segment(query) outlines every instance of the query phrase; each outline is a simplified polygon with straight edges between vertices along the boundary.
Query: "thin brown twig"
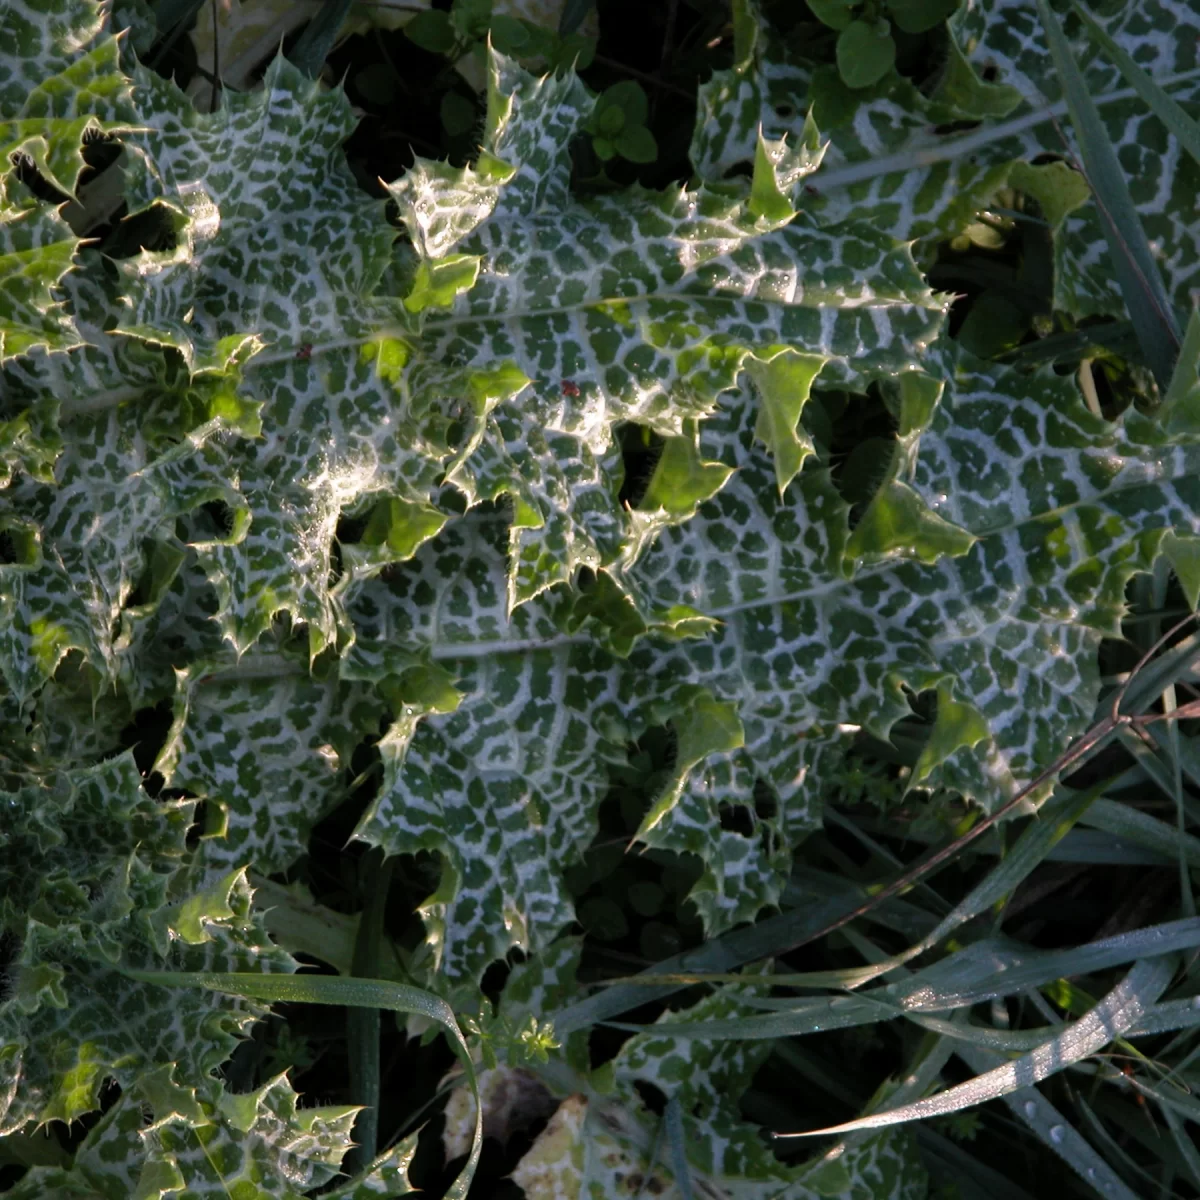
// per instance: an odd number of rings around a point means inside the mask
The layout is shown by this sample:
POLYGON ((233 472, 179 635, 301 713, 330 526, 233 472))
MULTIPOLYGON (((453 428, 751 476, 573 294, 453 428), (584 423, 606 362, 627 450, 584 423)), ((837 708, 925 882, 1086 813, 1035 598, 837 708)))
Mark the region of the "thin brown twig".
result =
MULTIPOLYGON (((654 72, 655 78, 661 80, 666 71, 670 58, 674 36, 678 5, 678 0, 668 0, 668 6, 662 46, 659 63, 654 72)), ((659 95, 655 94, 650 97, 650 116, 652 122, 656 114, 659 95)))
POLYGON ((653 75, 599 54, 595 54, 592 61, 635 78, 651 86, 679 95, 690 101, 694 99, 694 95, 685 89, 653 75))

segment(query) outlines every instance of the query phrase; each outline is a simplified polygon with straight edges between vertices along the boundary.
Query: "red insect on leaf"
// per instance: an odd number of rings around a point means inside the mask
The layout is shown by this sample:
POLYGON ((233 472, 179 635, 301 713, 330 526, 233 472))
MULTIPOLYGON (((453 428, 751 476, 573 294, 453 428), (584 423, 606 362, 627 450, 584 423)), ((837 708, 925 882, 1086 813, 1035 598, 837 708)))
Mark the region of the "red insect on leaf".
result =
POLYGON ((568 379, 564 379, 561 383, 561 389, 562 395, 566 397, 577 398, 580 394, 580 389, 578 385, 575 381, 568 379))
POLYGON ((297 360, 304 361, 308 361, 311 357, 313 350, 312 344, 306 342, 301 345, 297 351, 295 356, 297 360))

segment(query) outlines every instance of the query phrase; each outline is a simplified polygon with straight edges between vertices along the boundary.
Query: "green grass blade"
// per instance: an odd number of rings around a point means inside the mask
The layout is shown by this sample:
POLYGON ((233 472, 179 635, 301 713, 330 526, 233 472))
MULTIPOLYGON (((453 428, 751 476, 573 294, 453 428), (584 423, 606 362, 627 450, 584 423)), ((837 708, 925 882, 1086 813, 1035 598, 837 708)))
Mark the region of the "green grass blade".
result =
MULTIPOLYGON (((1021 1122, 1083 1177, 1106 1194, 1124 1198, 1129 1194, 1099 1154, 1060 1117, 1056 1109, 1034 1088, 1028 1088, 1002 1098, 1021 1122)), ((1007 1051, 1031 1051, 1062 1031, 1057 1023, 1051 1030, 991 1031, 969 1026, 967 1011, 963 1010, 947 1021, 911 1014, 908 1019, 937 1036, 938 1059, 952 1050, 980 1075, 1004 1063, 1007 1051), (971 1044, 973 1033, 1029 1040, 1001 1047, 1003 1054, 989 1053, 990 1049, 971 1044)), ((891 1097, 894 1107, 926 1094, 933 1080, 918 1066, 908 1070, 906 1082, 891 1097), (916 1081, 924 1074, 916 1092, 907 1086, 908 1080, 916 1081)), ((870 947, 858 945, 868 960, 879 957, 870 947)), ((909 986, 915 978, 902 967, 901 973, 909 986)), ((993 1187, 983 1194, 988 1198, 1004 1193, 993 1187)), ((917 1127, 918 1138, 929 1129, 926 1124, 917 1127)))
MULTIPOLYGON (((1018 1120, 1030 1129, 1032 1133, 1073 1169, 1087 1184, 1109 1200, 1138 1200, 1137 1194, 1133 1193, 1095 1147, 1070 1124, 1053 1104, 1033 1087, 1004 1097, 1003 1101, 1018 1120)), ((999 1057, 986 1051, 964 1049, 959 1055, 971 1069, 982 1074, 998 1065, 999 1057)))
POLYGON ((1119 283, 1149 367, 1163 390, 1168 386, 1180 348, 1181 333, 1128 188, 1120 163, 1060 26, 1046 0, 1036 1, 1079 144, 1083 164, 1099 209, 1119 283))
POLYGON ((1159 420, 1169 429, 1175 412, 1180 412, 1185 422, 1192 416, 1188 410, 1194 408, 1200 377, 1197 372, 1200 367, 1200 311, 1193 310, 1188 320, 1176 369, 1157 415, 1159 420))
POLYGON ((916 1126, 913 1131, 923 1159, 929 1168, 933 1182, 953 1191, 943 1193, 959 1197, 963 1200, 1039 1200, 998 1172, 981 1162, 969 1148, 961 1146, 927 1126, 916 1126))
POLYGON ((1115 801, 1102 799, 1097 801, 1080 822, 1101 830, 1128 842, 1143 846, 1173 860, 1178 853, 1184 855, 1190 869, 1200 868, 1200 839, 1190 834, 1180 834, 1176 828, 1146 813, 1115 801))
MULTIPOLYGON (((1017 994, 1062 979, 1101 971, 1139 959, 1183 952, 1200 946, 1200 918, 1185 918, 1090 943, 1073 949, 1040 952, 990 939, 972 945, 899 983, 861 995, 808 998, 747 998, 744 1003, 769 1011, 770 1015, 672 1024, 672 1035, 710 1040, 756 1040, 780 1036, 797 1036, 833 1028, 845 1028, 881 1020, 967 1008, 989 1000, 1017 994)), ((782 984, 790 977, 766 976, 767 983, 782 984)), ((1200 1010, 1193 1009, 1191 1019, 1200 1025, 1200 1010)), ((937 1026, 926 1026, 938 1032, 948 1032, 937 1026)), ((619 1028, 641 1028, 622 1024, 619 1028)))
POLYGON ((326 0, 320 10, 309 23, 297 40, 288 56, 292 62, 311 78, 317 78, 334 43, 351 6, 351 0, 326 0))
POLYGON ((1168 685, 1186 680, 1189 671, 1200 659, 1200 633, 1193 633, 1162 652, 1142 667, 1135 677, 1129 680, 1128 688, 1122 704, 1123 712, 1142 712, 1168 685))
POLYGON ((1193 159, 1200 163, 1200 125, 1174 100, 1133 59, 1076 0, 1072 0, 1074 10, 1083 22, 1090 37, 1113 61, 1131 87, 1176 138, 1193 159))
POLYGON ((904 987, 906 1008, 927 1012, 965 1007, 1046 984, 1056 979, 1089 974, 1141 958, 1185 951, 1200 946, 1200 918, 1183 918, 1092 942, 1072 949, 1037 952, 1017 943, 1010 950, 989 941, 979 942, 917 974, 904 987))
POLYGON ((1129 1037, 1140 1036, 1147 1036, 1184 1029, 1189 1030, 1200 1028, 1200 1005, 1195 997, 1160 1002, 1145 1013, 1134 1029, 1130 1031, 1129 1037))
MULTIPOLYGON (((909 1063, 900 1083, 890 1098, 895 1103, 906 1103, 925 1094, 935 1086, 946 1064, 955 1052, 954 1039, 938 1030, 930 1030, 920 1050, 909 1063)), ((958 1018, 943 1023, 952 1026, 965 1024, 966 1014, 960 1014, 958 1018)))
POLYGON ((1036 819, 1029 824, 1006 857, 931 932, 908 952, 910 958, 929 949, 959 926, 1011 893, 1043 860, 1052 849, 1111 785, 1111 780, 1107 780, 1080 792, 1059 787, 1041 808, 1036 819))
MULTIPOLYGON (((1052 1035, 1051 1028, 1044 1026, 1016 1031, 999 1029, 920 1014, 905 1014, 916 1024, 930 1032, 981 1048, 1006 1054, 1027 1052, 1034 1049, 1052 1035)), ((1144 1037, 1180 1030, 1191 1030, 1200 1025, 1200 1009, 1193 999, 1159 1002, 1146 1012, 1135 1028, 1129 1031, 1127 1038, 1144 1037)))
POLYGON ((857 985, 886 974, 930 949, 954 930, 1008 895, 1042 862, 1052 849, 1111 784, 1109 779, 1085 790, 1077 791, 1058 788, 1039 810, 1038 818, 1029 824, 1005 858, 948 914, 927 934, 903 952, 865 968, 859 968, 857 985))
MULTIPOLYGON (((1044 863, 1055 862, 1113 866, 1170 866, 1176 863, 1178 856, 1147 848, 1099 830, 1084 829, 1076 826, 1045 855, 1044 863)), ((994 858, 1007 852, 995 839, 982 838, 967 848, 966 853, 982 859, 994 858)), ((933 829, 906 829, 905 839, 914 845, 927 846, 940 840, 942 835, 933 829)), ((1114 793, 1121 787, 1142 783, 1142 770, 1135 767, 1129 773, 1129 779, 1118 778, 1111 787, 1114 793)), ((864 824, 873 831, 884 829, 887 820, 879 818, 864 818, 864 824)))
MULTIPOLYGON (((1143 738, 1127 726, 1119 731, 1118 738, 1147 778, 1191 818, 1192 822, 1200 822, 1200 806, 1191 795, 1175 785, 1176 772, 1186 776, 1194 784, 1200 779, 1200 760, 1191 743, 1181 744, 1170 728, 1164 728, 1162 724, 1150 727, 1148 738, 1143 738)), ((1177 836, 1184 833, 1177 825, 1177 836)))
POLYGON ((772 957, 779 951, 815 932, 862 904, 862 895, 848 887, 846 892, 770 918, 749 929, 740 929, 710 940, 698 948, 671 957, 642 972, 637 983, 619 983, 568 1006, 552 1017, 554 1029, 561 1038, 651 1001, 663 998, 687 986, 688 982, 673 981, 681 977, 727 971, 760 959, 772 957), (655 975, 664 975, 674 979, 670 983, 658 984, 655 975))
POLYGON ((1130 321, 1120 320, 1050 335, 1036 341, 1014 347, 996 356, 996 361, 1011 364, 1029 366, 1047 363, 1077 362, 1086 357, 1094 356, 1097 351, 1107 350, 1123 355, 1137 346, 1135 329, 1130 321))
MULTIPOLYGON (((1110 785, 1110 781, 1104 781, 1085 791, 1056 790, 1040 811, 1038 819, 1030 823, 1010 852, 983 881, 932 930, 904 952, 868 966, 771 978, 772 983, 786 982, 794 986, 858 987, 893 970, 927 950, 955 929, 1015 889, 1067 833, 1075 823, 1110 785)), ((677 987, 701 981, 718 982, 721 976, 707 973, 699 964, 698 953, 692 971, 673 971, 674 960, 642 975, 638 983, 623 983, 609 989, 604 995, 610 995, 619 988, 636 989, 637 1001, 604 1011, 598 1003, 601 997, 595 996, 584 1002, 603 1015, 594 1019, 605 1019, 652 997, 647 989, 661 972, 677 987)), ((562 1032, 563 1013, 554 1024, 562 1032)))
POLYGON ((154 54, 150 58, 148 64, 152 69, 163 59, 179 38, 185 34, 205 0, 160 0, 154 7, 155 22, 159 35, 154 54))
POLYGON ((1185 1129, 1178 1115, 1168 1106, 1163 1106, 1161 1110, 1179 1154, 1185 1163, 1193 1186, 1200 1188, 1200 1155, 1194 1142, 1185 1129))
MULTIPOLYGON (((1154 743, 1159 757, 1166 759, 1172 786, 1168 793, 1175 802, 1177 810, 1184 810, 1193 822, 1200 821, 1200 807, 1187 791, 1180 791, 1173 782, 1176 769, 1193 784, 1200 783, 1200 757, 1195 739, 1182 737, 1177 720, 1168 723, 1159 723, 1149 727, 1150 741, 1154 743)), ((1165 692, 1164 696, 1168 698, 1173 688, 1165 692)), ((1183 831, 1177 821, 1177 834, 1183 831)))
POLYGON ((1136 1195, 1140 1197, 1161 1192, 1160 1181, 1140 1166, 1125 1150, 1109 1132, 1104 1123, 1097 1116, 1083 1096, 1076 1098, 1076 1108, 1082 1114, 1095 1142, 1104 1147, 1110 1162, 1117 1164, 1121 1167, 1126 1177, 1143 1181, 1146 1189, 1136 1195))
MULTIPOLYGON (((850 1028, 894 1019, 905 1014, 901 1005, 890 998, 852 995, 789 1001, 786 1011, 757 1016, 690 1022, 672 1022, 670 1036, 710 1041, 756 1041, 850 1028)), ((611 1021, 612 1027, 642 1033, 653 1027, 611 1021)))
MULTIPOLYGON (((347 1153, 344 1169, 352 1175, 366 1169, 377 1153, 381 1075, 379 1055, 381 1020, 380 1010, 355 1006, 347 1011, 347 1035, 351 1098, 364 1106, 356 1121, 354 1133, 355 1143, 347 1153)), ((362 861, 367 902, 361 917, 355 942, 351 977, 376 979, 379 975, 386 902, 394 860, 379 861, 382 851, 369 853, 362 861)))
MULTIPOLYGON (((904 994, 905 1008, 930 1011, 967 1006, 1015 993, 1061 978, 1093 973, 1152 955, 1180 952, 1200 946, 1200 918, 1188 917, 1143 928, 1067 949, 1038 951, 999 939, 987 939, 973 944, 911 977, 915 984, 891 985, 892 991, 904 994), (917 992, 927 993, 929 998, 916 1003, 917 992)), ((690 982, 736 982, 743 985, 758 983, 771 986, 848 988, 861 981, 863 968, 849 968, 839 971, 757 976, 735 975, 681 977, 690 982)), ((794 999, 746 999, 747 1004, 774 1010, 787 1010, 796 1005, 794 999)), ((894 969, 900 965, 892 959, 879 959, 894 969)))
POLYGON ((999 1029, 936 1017, 914 1014, 910 1018, 913 1022, 929 1032, 975 1047, 1004 1054, 1031 1052, 1055 1032, 1049 1026, 1040 1026, 1032 1029, 1012 1030, 999 1029))
POLYGON ((1163 1109, 1170 1108, 1180 1115, 1193 1122, 1200 1122, 1200 1103, 1193 1095, 1179 1087, 1157 1087, 1144 1083, 1138 1088, 1144 1095, 1152 1095, 1163 1109))
POLYGON ((863 1129, 881 1128, 914 1120, 946 1115, 1029 1087, 1096 1052, 1130 1029, 1168 986, 1175 970, 1175 963, 1167 957, 1137 963, 1121 983, 1084 1016, 1032 1052, 928 1098, 896 1108, 833 1126, 778 1136, 799 1137, 839 1135, 863 1129))
MULTIPOLYGON (((605 990, 567 1007, 554 1018, 554 1027, 559 1034, 585 1028, 647 1002, 698 983, 734 982, 753 986, 758 980, 773 985, 779 977, 759 977, 731 973, 734 968, 769 957, 844 913, 858 907, 869 895, 849 880, 809 868, 803 874, 804 887, 793 881, 785 891, 784 902, 791 911, 768 919, 747 930, 737 930, 706 942, 703 946, 665 960, 635 976, 607 982, 605 990)), ((893 897, 870 912, 864 919, 910 938, 923 936, 935 919, 906 901, 893 897)), ((785 977, 796 986, 844 989, 857 987, 880 976, 876 966, 860 966, 790 975, 785 977)))
POLYGON ((451 1008, 440 997, 418 988, 382 980, 303 974, 283 974, 200 972, 166 972, 123 969, 125 976, 147 983, 173 987, 198 987, 271 1003, 311 1003, 392 1011, 423 1016, 442 1026, 449 1036, 451 1047, 462 1066, 475 1100, 476 1118, 471 1151, 466 1163, 446 1194, 446 1200, 465 1200, 479 1161, 482 1147, 482 1113, 476 1073, 471 1053, 451 1008))
POLYGON ((567 36, 576 32, 583 23, 595 5, 595 0, 565 0, 560 15, 558 29, 560 36, 567 36))
POLYGON ((673 1094, 668 1101, 663 1116, 670 1157, 671 1166, 675 1181, 682 1200, 695 1200, 687 1158, 681 1106, 677 1094, 673 1094))

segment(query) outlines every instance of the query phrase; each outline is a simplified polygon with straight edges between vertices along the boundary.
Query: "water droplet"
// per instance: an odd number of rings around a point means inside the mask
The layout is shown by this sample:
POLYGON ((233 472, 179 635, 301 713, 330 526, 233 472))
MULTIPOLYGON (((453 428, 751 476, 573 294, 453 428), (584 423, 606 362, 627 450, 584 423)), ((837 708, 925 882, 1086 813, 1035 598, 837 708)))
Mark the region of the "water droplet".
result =
POLYGON ((1200 1009, 1200 993, 1199 995, 1194 996, 1191 1003, 1193 1008, 1200 1009))
POLYGON ((1027 1101, 1024 1106, 1024 1110, 1027 1117, 1031 1119, 1037 1115, 1038 1107, 1036 1103, 1032 1101, 1027 1101))
POLYGON ((1090 1180, 1095 1180, 1097 1176, 1097 1173, 1094 1167, 1089 1167, 1086 1171, 1087 1178, 1090 1180))
POLYGON ((1050 1128, 1049 1133, 1050 1140, 1056 1144, 1061 1144, 1065 1136, 1065 1128, 1061 1125, 1055 1125, 1050 1128))

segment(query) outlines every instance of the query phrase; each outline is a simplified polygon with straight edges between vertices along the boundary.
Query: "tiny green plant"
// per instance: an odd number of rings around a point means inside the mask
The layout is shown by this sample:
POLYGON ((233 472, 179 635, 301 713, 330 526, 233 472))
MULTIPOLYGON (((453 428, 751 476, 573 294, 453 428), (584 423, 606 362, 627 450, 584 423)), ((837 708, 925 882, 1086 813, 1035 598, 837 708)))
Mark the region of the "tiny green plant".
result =
POLYGON ((512 15, 493 4, 493 0, 455 0, 448 10, 429 8, 419 12, 404 27, 408 38, 424 50, 455 60, 469 54, 484 55, 488 43, 501 53, 517 58, 534 60, 547 64, 550 69, 584 68, 589 65, 596 43, 585 34, 574 31, 560 32, 537 22, 512 15))
POLYGON ((606 89, 597 99, 587 126, 596 155, 604 162, 618 156, 635 163, 649 163, 657 157, 658 149, 653 135, 645 124, 648 113, 648 102, 645 92, 637 82, 623 81, 606 89))
POLYGON ((907 34, 921 34, 944 22, 958 8, 959 0, 806 0, 816 19, 837 32, 836 59, 839 75, 848 87, 858 89, 872 86, 885 76, 895 63, 897 51, 894 29, 907 34))

